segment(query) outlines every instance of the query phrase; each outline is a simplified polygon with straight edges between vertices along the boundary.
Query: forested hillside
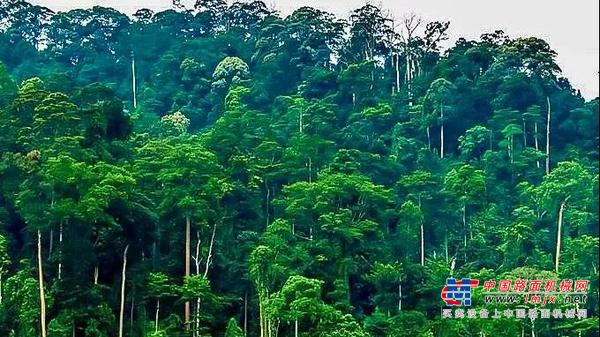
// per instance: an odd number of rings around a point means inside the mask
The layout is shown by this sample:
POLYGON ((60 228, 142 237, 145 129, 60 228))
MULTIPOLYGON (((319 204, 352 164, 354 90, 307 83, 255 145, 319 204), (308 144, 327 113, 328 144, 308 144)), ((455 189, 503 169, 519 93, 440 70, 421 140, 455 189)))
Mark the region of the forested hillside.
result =
POLYGON ((513 38, 500 31, 483 34, 479 40, 446 41, 451 22, 425 22, 413 14, 391 20, 384 9, 367 4, 344 19, 304 6, 285 18, 259 1, 228 4, 223 0, 199 0, 192 8, 175 1, 173 9, 157 13, 142 8, 131 17, 107 7, 56 12, 21 1, 0 1, 0 336, 15 337, 269 337, 598 336, 598 98, 587 102, 561 73, 551 46, 537 37, 513 38), (442 319, 440 293, 448 277, 485 279, 589 279, 586 319, 442 319))

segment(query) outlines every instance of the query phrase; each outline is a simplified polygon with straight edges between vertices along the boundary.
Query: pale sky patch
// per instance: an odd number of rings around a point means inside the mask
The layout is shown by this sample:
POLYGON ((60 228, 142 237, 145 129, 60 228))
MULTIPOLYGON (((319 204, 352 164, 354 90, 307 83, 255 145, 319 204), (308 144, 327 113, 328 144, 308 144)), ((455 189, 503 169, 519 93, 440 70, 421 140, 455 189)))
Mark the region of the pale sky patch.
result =
MULTIPOLYGON (((466 0, 381 0, 373 3, 380 5, 398 19, 409 13, 421 15, 427 21, 451 21, 450 32, 450 41, 454 42, 459 37, 470 39, 478 38, 482 33, 502 29, 512 37, 525 36, 535 36, 545 39, 558 54, 558 62, 564 74, 571 82, 575 88, 580 89, 587 99, 597 97, 599 92, 599 0, 578 0, 574 1, 554 0, 504 0, 500 1, 466 0)), ((45 6, 55 11, 63 11, 75 8, 87 8, 97 5, 115 8, 127 14, 131 14, 140 8, 148 8, 158 11, 171 8, 171 0, 31 0, 32 3, 45 6)), ((285 15, 302 6, 309 6, 328 11, 345 18, 349 15, 350 11, 365 4, 365 0, 266 0, 265 2, 285 15)))

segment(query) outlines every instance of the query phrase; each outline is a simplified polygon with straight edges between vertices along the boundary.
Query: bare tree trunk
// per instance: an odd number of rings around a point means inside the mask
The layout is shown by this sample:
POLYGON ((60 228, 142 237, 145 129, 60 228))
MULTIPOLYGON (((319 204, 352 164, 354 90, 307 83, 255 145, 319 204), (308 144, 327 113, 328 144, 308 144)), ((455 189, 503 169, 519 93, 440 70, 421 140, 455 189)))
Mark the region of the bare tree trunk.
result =
POLYGON ((46 337, 46 309, 45 296, 43 274, 42 249, 41 236, 41 232, 38 228, 37 235, 37 249, 38 271, 39 294, 40 298, 40 317, 41 337, 46 337))
POLYGON ((545 166, 546 174, 549 174, 550 170, 550 138, 551 130, 550 132, 551 109, 550 100, 548 96, 546 97, 547 103, 547 118, 546 139, 546 161, 545 166))
POLYGON ((264 314, 264 310, 262 302, 261 296, 259 293, 259 317, 260 333, 260 337, 265 337, 265 329, 264 314))
POLYGON ((412 106, 412 82, 410 64, 410 51, 408 47, 407 47, 405 52, 406 62, 406 74, 407 88, 407 92, 409 104, 409 106, 412 106))
POLYGON ((440 158, 444 158, 444 115, 443 104, 440 104, 441 121, 440 134, 440 158))
POLYGON ((420 228, 420 232, 421 250, 421 266, 424 266, 425 257, 425 253, 424 234, 424 225, 425 224, 421 223, 420 228))
POLYGON ((467 259, 467 235, 466 216, 466 204, 463 204, 462 213, 462 218, 464 237, 464 260, 466 263, 467 259))
POLYGON ((398 311, 401 312, 402 308, 402 287, 400 283, 399 282, 398 289, 398 311))
MULTIPOLYGON (((534 142, 536 151, 539 151, 538 133, 538 123, 537 120, 534 124, 534 142)), ((538 160, 536 160, 537 167, 539 170, 540 166, 540 161, 538 160)))
POLYGON ((426 131, 427 136, 428 150, 432 151, 431 150, 431 141, 430 128, 431 127, 427 126, 426 131))
POLYGON ((159 327, 159 317, 160 303, 160 299, 157 299, 156 307, 155 312, 155 333, 158 333, 159 327))
POLYGON ((127 245, 124 250, 123 257, 122 272, 121 276, 122 276, 121 284, 120 297, 120 304, 119 323, 119 327, 118 336, 123 337, 124 310, 125 308, 125 294, 126 276, 127 254, 129 245, 127 245))
POLYGON ((63 223, 64 222, 60 221, 59 228, 59 257, 58 270, 58 274, 57 276, 60 281, 62 274, 62 255, 63 235, 63 223))
POLYGON ((563 218, 565 206, 567 201, 568 201, 569 197, 567 197, 563 202, 562 200, 560 207, 558 217, 557 236, 556 251, 555 268, 555 272, 558 273, 559 271, 559 263, 561 247, 561 234, 563 222, 563 218))
POLYGON ((135 283, 133 286, 133 291, 131 296, 132 296, 131 300, 130 317, 130 330, 129 335, 132 336, 133 336, 134 321, 135 303, 135 283))
POLYGON ((136 81, 135 62, 135 58, 133 50, 131 54, 132 58, 131 68, 132 74, 132 86, 133 106, 135 110, 137 107, 136 85, 136 81))
POLYGON ((400 79, 399 60, 399 55, 397 52, 395 56, 396 61, 395 63, 396 81, 396 92, 399 93, 400 91, 400 79))
MULTIPOLYGON (((199 231, 196 232, 197 239, 195 253, 194 257, 195 267, 195 271, 196 275, 200 275, 200 262, 201 264, 200 255, 200 248, 201 244, 200 235, 199 231)), ((196 303, 194 317, 194 327, 192 335, 197 336, 199 331, 200 325, 199 317, 200 307, 200 299, 198 296, 196 299, 196 303)))
POLYGON ((2 275, 3 271, 4 270, 0 269, 0 306, 2 303, 2 299, 3 301, 2 294, 2 275))
POLYGON ((269 212, 270 196, 270 189, 267 182, 267 180, 265 177, 265 181, 266 197, 265 210, 266 226, 270 225, 269 224, 270 216, 269 212))
POLYGON ((209 269, 212 263, 212 255, 214 244, 216 233, 216 224, 214 224, 210 242, 209 249, 206 262, 204 274, 204 278, 207 278, 208 276, 209 269))
POLYGON ((308 176, 309 183, 312 183, 312 159, 309 155, 308 161, 308 165, 309 177, 308 176))
MULTIPOLYGON (((191 220, 189 216, 186 216, 185 235, 185 276, 186 278, 190 276, 191 272, 190 267, 191 269, 191 220)), ((190 314, 190 302, 186 301, 184 305, 184 323, 186 327, 186 330, 189 330, 190 314)))
POLYGON ((50 230, 49 241, 48 258, 46 258, 50 261, 52 257, 54 242, 54 229, 52 226, 50 230))
POLYGON ((296 319, 295 322, 294 330, 295 334, 294 332, 295 337, 298 337, 299 332, 299 328, 298 319, 296 319))
POLYGON ((514 137, 515 136, 511 135, 509 141, 509 153, 510 163, 514 163, 514 137))
POLYGON ((449 254, 447 233, 445 235, 445 259, 447 263, 450 261, 449 258, 449 254))
POLYGON ((248 320, 248 293, 246 290, 245 294, 244 303, 244 336, 247 336, 248 320))
POLYGON ((527 146, 527 134, 526 121, 524 117, 522 118, 523 126, 523 145, 525 149, 527 146))

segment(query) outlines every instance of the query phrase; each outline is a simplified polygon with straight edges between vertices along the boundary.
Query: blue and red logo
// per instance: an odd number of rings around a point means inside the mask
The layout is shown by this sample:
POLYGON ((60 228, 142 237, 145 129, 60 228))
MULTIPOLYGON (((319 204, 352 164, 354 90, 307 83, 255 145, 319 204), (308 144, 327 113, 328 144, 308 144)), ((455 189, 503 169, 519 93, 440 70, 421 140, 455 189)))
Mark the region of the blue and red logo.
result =
POLYGON ((471 288, 478 288, 479 284, 479 280, 472 280, 468 278, 464 278, 461 280, 457 280, 453 278, 447 278, 446 284, 442 290, 441 297, 446 304, 450 306, 471 306, 471 288))

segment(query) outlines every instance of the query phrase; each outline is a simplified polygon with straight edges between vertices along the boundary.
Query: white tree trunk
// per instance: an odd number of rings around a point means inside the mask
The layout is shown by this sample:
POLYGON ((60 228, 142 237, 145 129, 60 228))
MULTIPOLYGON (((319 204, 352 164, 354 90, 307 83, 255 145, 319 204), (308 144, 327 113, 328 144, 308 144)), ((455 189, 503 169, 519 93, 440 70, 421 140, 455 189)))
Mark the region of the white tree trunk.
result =
POLYGON ((400 283, 399 282, 398 291, 398 311, 401 312, 402 308, 402 287, 400 283))
MULTIPOLYGON (((185 277, 189 277, 191 273, 191 240, 191 220, 189 216, 186 216, 185 235, 185 277)), ((190 314, 190 302, 186 301, 184 305, 184 323, 186 327, 186 330, 189 330, 190 314)))
POLYGON ((40 317, 41 337, 46 337, 46 309, 45 296, 43 274, 42 249, 41 236, 41 232, 38 228, 37 235, 37 249, 38 271, 39 294, 40 298, 40 317))
POLYGON ((424 224, 421 223, 420 228, 420 234, 421 252, 421 256, 420 263, 421 261, 421 266, 424 266, 425 258, 425 253, 424 234, 424 224))
POLYGON ((62 259, 63 231, 63 224, 61 220, 59 227, 59 255, 58 270, 58 274, 57 276, 60 281, 62 274, 62 259))
POLYGON ((209 249, 206 262, 204 274, 204 278, 207 278, 210 267, 212 263, 212 255, 216 233, 216 224, 214 224, 213 227, 209 249))
POLYGON ((159 317, 160 303, 160 299, 157 299, 156 307, 155 312, 155 333, 158 333, 159 327, 159 317))
POLYGON ((299 328, 298 319, 296 319, 295 322, 294 330, 295 334, 294 332, 295 337, 298 337, 299 333, 299 328))
POLYGON ((563 202, 562 200, 560 207, 558 216, 557 235, 556 252, 555 267, 555 271, 558 275, 559 269, 559 263, 561 247, 561 236, 563 222, 563 218, 565 206, 567 201, 568 201, 569 197, 567 197, 563 202))
POLYGON ((132 61, 131 65, 132 77, 132 88, 133 104, 135 110, 137 108, 136 83, 135 61, 135 59, 133 51, 132 52, 132 61))
POLYGON ((430 128, 431 127, 427 126, 426 131, 427 136, 428 150, 432 151, 431 150, 431 141, 430 128))
POLYGON ((400 79, 399 60, 399 55, 397 52, 395 56, 396 61, 395 63, 396 81, 396 92, 399 93, 400 91, 400 79))
POLYGON ((125 296, 126 276, 127 254, 129 246, 128 244, 124 250, 123 256, 122 273, 121 272, 122 279, 121 281, 120 300, 119 326, 118 336, 123 337, 124 310, 125 308, 125 296))

